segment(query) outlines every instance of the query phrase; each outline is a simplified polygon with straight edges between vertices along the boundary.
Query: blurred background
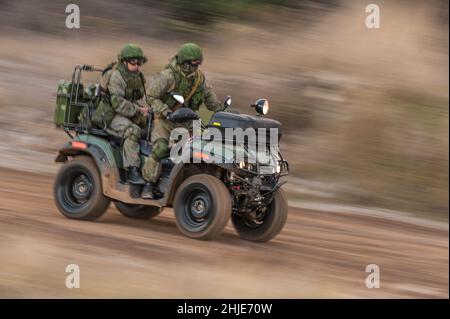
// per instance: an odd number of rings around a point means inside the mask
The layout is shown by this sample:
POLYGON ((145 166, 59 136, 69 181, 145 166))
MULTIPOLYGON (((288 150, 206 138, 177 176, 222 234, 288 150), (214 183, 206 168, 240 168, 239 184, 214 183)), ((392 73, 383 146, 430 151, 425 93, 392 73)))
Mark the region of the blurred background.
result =
MULTIPOLYGON (((81 12, 80 29, 66 29, 65 1, 0 1, 0 104, 2 137, 8 136, 0 143, 2 152, 14 152, 18 143, 39 152, 54 151, 65 134, 52 128, 52 116, 56 86, 59 79, 69 79, 74 65, 84 63, 104 66, 115 59, 119 49, 126 41, 141 44, 151 61, 143 69, 148 77, 162 69, 181 43, 191 41, 203 46, 205 53, 204 71, 221 99, 230 93, 235 109, 251 113, 250 103, 260 97, 269 98, 272 107, 269 115, 282 122, 284 129, 282 148, 291 164, 293 176, 303 179, 304 192, 290 195, 314 201, 334 201, 418 212, 433 218, 448 219, 448 2, 443 0, 424 1, 378 1, 381 11, 381 29, 366 29, 365 22, 367 1, 277 1, 273 0, 187 1, 183 0, 153 1, 77 1, 81 12)), ((9 161, 3 153, 0 160, 9 161)), ((36 165, 45 165, 36 158, 36 165)))
MULTIPOLYGON (((60 79, 70 79, 74 65, 83 63, 104 66, 115 60, 123 43, 134 42, 142 46, 150 61, 143 68, 147 77, 161 70, 183 42, 195 42, 204 49, 205 60, 202 69, 221 99, 230 94, 235 108, 241 112, 252 113, 249 104, 261 96, 269 99, 271 106, 269 116, 281 121, 284 129, 281 148, 292 169, 287 187, 290 203, 376 207, 391 211, 405 212, 432 220, 448 222, 449 116, 449 49, 448 0, 418 1, 376 1, 381 11, 381 26, 378 30, 365 28, 366 6, 373 1, 320 0, 316 1, 268 0, 188 1, 184 0, 148 1, 133 0, 125 2, 115 0, 75 1, 80 8, 80 29, 66 29, 65 24, 67 3, 63 1, 0 1, 0 166, 7 169, 52 174, 59 168, 52 162, 57 149, 68 137, 53 127, 53 110, 57 85, 60 79)), ((94 82, 99 80, 92 76, 84 80, 94 82)), ((210 115, 203 109, 203 117, 210 115)))

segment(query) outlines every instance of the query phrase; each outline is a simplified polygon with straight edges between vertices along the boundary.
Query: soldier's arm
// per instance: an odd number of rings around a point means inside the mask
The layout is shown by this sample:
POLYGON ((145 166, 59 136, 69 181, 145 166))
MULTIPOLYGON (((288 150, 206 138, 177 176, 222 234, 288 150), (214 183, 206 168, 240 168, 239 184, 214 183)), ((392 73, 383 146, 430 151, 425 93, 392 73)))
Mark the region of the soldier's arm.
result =
POLYGON ((169 107, 162 100, 165 94, 171 90, 175 85, 175 80, 171 71, 169 70, 163 70, 157 74, 150 80, 146 90, 147 96, 147 102, 151 107, 155 114, 161 114, 166 116, 168 111, 169 113, 170 111, 169 107))
POLYGON ((223 108, 223 103, 219 100, 217 96, 214 92, 212 86, 207 83, 205 79, 204 86, 204 103, 208 109, 209 110, 215 112, 222 111, 224 107, 223 108))
POLYGON ((111 77, 108 87, 109 93, 110 93, 111 103, 112 106, 117 113, 129 118, 134 116, 138 113, 139 105, 130 101, 125 98, 125 92, 126 84, 119 72, 114 72, 111 77))

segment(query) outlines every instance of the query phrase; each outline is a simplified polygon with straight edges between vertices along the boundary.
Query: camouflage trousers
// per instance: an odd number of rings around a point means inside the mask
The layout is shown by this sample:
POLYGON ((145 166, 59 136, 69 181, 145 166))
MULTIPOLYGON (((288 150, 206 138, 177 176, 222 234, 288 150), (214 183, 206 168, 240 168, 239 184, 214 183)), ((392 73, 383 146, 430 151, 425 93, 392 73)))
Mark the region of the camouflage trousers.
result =
POLYGON ((155 183, 158 181, 161 171, 161 167, 160 160, 168 156, 170 151, 169 149, 170 135, 173 129, 180 127, 189 128, 189 124, 176 124, 162 117, 156 116, 153 121, 151 134, 152 152, 151 156, 146 159, 142 169, 142 174, 145 180, 155 183))
POLYGON ((139 141, 141 134, 141 128, 130 119, 121 115, 116 114, 112 120, 107 131, 111 134, 122 137, 124 139, 121 152, 122 155, 123 165, 124 168, 133 167, 140 167, 140 163, 139 150, 140 150, 139 141))

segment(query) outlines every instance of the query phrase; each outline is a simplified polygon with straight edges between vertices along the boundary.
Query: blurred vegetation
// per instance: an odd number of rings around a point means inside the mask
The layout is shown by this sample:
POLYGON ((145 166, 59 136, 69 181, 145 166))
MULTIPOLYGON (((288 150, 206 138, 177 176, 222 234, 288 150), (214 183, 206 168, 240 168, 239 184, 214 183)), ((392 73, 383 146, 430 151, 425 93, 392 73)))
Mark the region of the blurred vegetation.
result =
POLYGON ((165 6, 170 10, 172 16, 178 20, 186 21, 197 24, 206 25, 211 23, 218 19, 224 19, 234 21, 239 21, 242 19, 252 22, 256 21, 260 14, 277 7, 289 10, 296 10, 300 12, 307 13, 313 9, 317 9, 319 5, 330 7, 334 7, 338 5, 338 0, 306 1, 282 0, 230 0, 226 1, 216 0, 201 0, 197 1, 181 0, 169 0, 164 2, 165 6))
POLYGON ((434 212, 439 214, 439 218, 448 218, 448 183, 449 179, 448 160, 448 137, 446 133, 448 129, 448 99, 446 99, 418 91, 415 92, 404 88, 393 88, 386 92, 386 104, 378 106, 378 110, 370 112, 359 112, 350 122, 344 135, 344 140, 342 152, 351 156, 338 156, 337 162, 352 179, 356 188, 365 191, 353 193, 344 194, 348 199, 363 205, 391 207, 402 207, 406 210, 421 212, 434 212))

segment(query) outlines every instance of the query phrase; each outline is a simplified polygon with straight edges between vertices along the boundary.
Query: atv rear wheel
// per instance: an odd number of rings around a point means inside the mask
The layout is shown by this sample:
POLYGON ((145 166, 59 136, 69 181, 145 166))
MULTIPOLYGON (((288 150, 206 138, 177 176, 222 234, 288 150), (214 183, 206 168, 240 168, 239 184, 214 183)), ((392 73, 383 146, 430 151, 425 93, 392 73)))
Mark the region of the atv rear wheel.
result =
POLYGON ((254 241, 265 242, 270 240, 280 233, 286 223, 288 211, 288 204, 283 192, 280 188, 275 194, 273 200, 264 213, 257 214, 255 219, 251 220, 246 219, 245 217, 233 214, 231 219, 234 227, 238 233, 240 237, 246 240, 254 241))
POLYGON ((133 204, 129 204, 117 201, 114 204, 118 211, 123 215, 130 218, 139 219, 150 219, 159 215, 161 211, 158 206, 153 206, 133 204))
POLYGON ((54 197, 55 203, 60 212, 65 216, 72 219, 91 220, 95 220, 105 213, 110 203, 110 199, 103 195, 101 180, 97 167, 92 158, 85 156, 78 156, 63 165, 60 169, 56 177, 54 185, 54 197))
POLYGON ((173 205, 178 229, 185 235, 192 238, 205 240, 213 238, 220 234, 230 218, 231 212, 231 200, 229 192, 221 180, 211 175, 203 174, 199 174, 190 177, 183 182, 179 187, 175 196, 173 205))

